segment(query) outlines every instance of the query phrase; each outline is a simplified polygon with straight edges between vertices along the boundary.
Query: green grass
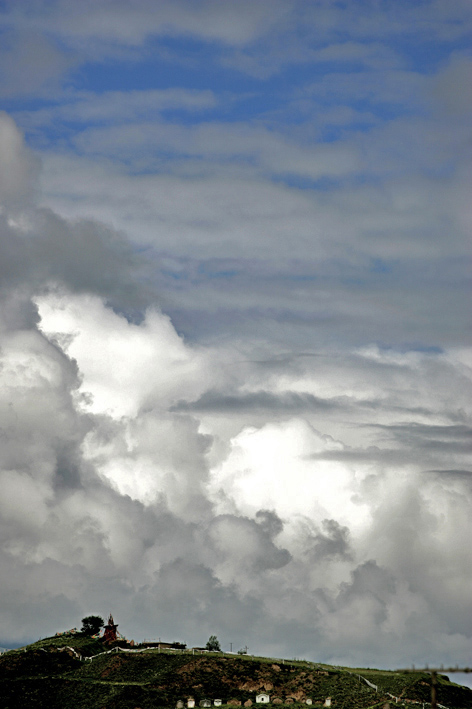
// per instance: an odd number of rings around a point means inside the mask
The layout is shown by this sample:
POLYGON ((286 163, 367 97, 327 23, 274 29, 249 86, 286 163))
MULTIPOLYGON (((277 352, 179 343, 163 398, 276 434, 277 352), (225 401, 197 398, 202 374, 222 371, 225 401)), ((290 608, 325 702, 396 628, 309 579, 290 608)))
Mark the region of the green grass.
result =
POLYGON ((9 651, 9 653, 21 653, 26 649, 30 650, 41 649, 59 649, 65 647, 72 647, 80 654, 84 656, 90 656, 98 654, 102 652, 106 649, 101 641, 92 638, 81 633, 77 633, 69 636, 64 635, 47 637, 27 646, 9 651))
MULTIPOLYGON (((326 697, 331 696, 333 709, 377 709, 389 701, 398 709, 415 709, 415 705, 389 699, 388 692, 403 699, 424 701, 429 709, 431 676, 426 673, 405 673, 371 669, 334 667, 301 660, 280 660, 244 655, 240 656, 211 653, 193 655, 191 651, 180 652, 149 650, 142 653, 115 652, 101 655, 105 648, 100 641, 78 634, 43 639, 25 648, 12 651, 0 657, 0 708, 35 707, 39 709, 86 709, 152 709, 174 709, 177 700, 193 696, 197 702, 203 698, 254 702, 258 691, 267 691, 272 698, 277 697, 294 709, 307 709, 304 698, 311 697, 314 709, 322 706, 326 697), (93 659, 82 662, 60 648, 73 647, 79 654, 93 659), (378 686, 378 693, 360 680, 355 674, 360 674, 378 686)), ((451 709, 472 709, 472 691, 449 682, 445 676, 438 677, 438 701, 451 709)), ((271 704, 267 708, 280 709, 281 704, 271 704)))

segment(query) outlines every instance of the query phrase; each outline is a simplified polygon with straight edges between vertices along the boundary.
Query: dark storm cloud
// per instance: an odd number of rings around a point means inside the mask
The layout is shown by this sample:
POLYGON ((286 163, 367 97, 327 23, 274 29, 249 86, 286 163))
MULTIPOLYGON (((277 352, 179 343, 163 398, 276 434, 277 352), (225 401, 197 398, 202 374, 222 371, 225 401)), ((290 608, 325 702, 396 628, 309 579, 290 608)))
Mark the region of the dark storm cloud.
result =
POLYGON ((386 595, 394 592, 395 585, 393 576, 384 569, 380 568, 375 561, 369 560, 354 570, 351 575, 352 582, 344 584, 340 593, 339 600, 344 599, 349 601, 352 597, 370 594, 382 602, 386 595))
POLYGON ((472 428, 465 425, 448 425, 444 426, 419 424, 413 421, 406 424, 383 426, 374 424, 370 426, 381 428, 392 435, 395 440, 411 449, 419 449, 426 452, 441 453, 455 452, 459 454, 466 454, 472 452, 472 428))
POLYGON ((11 294, 15 289, 31 293, 45 286, 50 282, 61 283, 73 291, 97 293, 107 299, 116 307, 135 311, 149 303, 149 297, 142 282, 138 284, 138 273, 143 263, 127 239, 112 229, 96 221, 81 219, 71 222, 63 219, 49 209, 36 207, 35 200, 39 165, 36 159, 24 144, 22 135, 10 117, 1 112, 0 117, 0 158, 3 166, 0 184, 0 291, 11 294))
POLYGON ((390 426, 389 428, 394 434, 400 438, 407 436, 425 441, 433 440, 456 441, 468 441, 472 439, 472 428, 464 425, 428 425, 412 422, 407 425, 402 425, 390 426))
POLYGON ((429 473, 439 474, 437 475, 444 476, 454 478, 456 477, 460 478, 464 478, 472 482, 472 470, 466 470, 454 469, 450 470, 446 469, 438 469, 436 470, 429 470, 424 472, 429 473))
POLYGON ((350 534, 348 528, 339 524, 335 519, 327 519, 322 521, 322 529, 313 538, 313 546, 309 553, 310 557, 314 559, 338 557, 348 560, 352 560, 352 552, 350 546, 350 534))
POLYGON ((175 411, 215 412, 236 413, 256 411, 268 411, 284 413, 292 413, 313 410, 322 410, 344 409, 350 405, 350 399, 341 397, 334 399, 323 399, 310 394, 293 392, 285 392, 278 395, 271 392, 263 391, 254 392, 247 394, 236 394, 232 395, 215 391, 207 391, 200 399, 194 402, 181 402, 174 407, 175 411))
POLYGON ((0 286, 3 288, 11 288, 15 284, 23 282, 29 277, 33 267, 33 257, 32 250, 29 244, 25 239, 18 235, 17 231, 9 227, 5 216, 0 214, 0 286))
POLYGON ((274 537, 281 533, 283 529, 283 522, 274 510, 269 510, 261 509, 256 512, 255 520, 264 531, 268 533, 270 537, 274 537))
POLYGON ((433 463, 438 454, 444 454, 444 462, 446 463, 448 455, 453 454, 457 456, 469 452, 469 448, 452 444, 446 445, 436 442, 432 445, 414 447, 407 445, 401 448, 383 448, 376 446, 372 446, 362 449, 348 448, 344 450, 324 451, 312 456, 313 460, 337 461, 354 464, 359 463, 374 463, 392 465, 404 465, 410 463, 421 464, 433 463))
POLYGON ((84 220, 70 224, 48 210, 31 212, 28 216, 32 223, 26 234, 7 223, 7 218, 0 215, 0 289, 4 291, 21 288, 30 292, 46 286, 50 283, 61 284, 76 292, 91 292, 101 295, 117 309, 125 312, 131 317, 138 317, 150 300, 150 292, 143 283, 138 283, 137 276, 143 269, 143 262, 124 238, 109 228, 98 223, 84 220))
POLYGON ((258 523, 257 516, 255 521, 246 517, 230 515, 222 515, 214 518, 208 528, 208 534, 217 557, 222 555, 225 559, 231 555, 235 557, 235 562, 246 573, 257 573, 270 569, 279 569, 287 565, 291 559, 290 553, 285 549, 277 547, 272 539, 273 531, 269 526, 258 523))

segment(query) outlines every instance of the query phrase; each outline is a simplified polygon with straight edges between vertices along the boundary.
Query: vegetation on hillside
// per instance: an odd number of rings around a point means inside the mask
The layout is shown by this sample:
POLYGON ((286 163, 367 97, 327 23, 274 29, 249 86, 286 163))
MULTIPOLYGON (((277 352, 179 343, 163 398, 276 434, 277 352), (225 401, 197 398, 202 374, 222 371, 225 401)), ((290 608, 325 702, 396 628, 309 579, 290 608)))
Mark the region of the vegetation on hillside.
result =
POLYGON ((93 615, 83 617, 82 622, 82 626, 81 630, 84 634, 92 636, 97 634, 104 625, 104 621, 101 616, 93 615))
POLYGON ((26 650, 31 651, 42 649, 52 651, 67 647, 72 647, 80 654, 85 657, 96 655, 103 652, 105 648, 100 640, 93 638, 81 633, 76 633, 72 635, 63 634, 44 638, 24 647, 9 651, 5 657, 9 657, 17 653, 22 653, 26 650))
POLYGON ((206 649, 209 651, 221 651, 221 647, 216 635, 211 635, 208 640, 206 644, 206 649))
MULTIPOLYGON (((321 707, 327 697, 331 697, 333 709, 381 709, 389 701, 399 709, 404 707, 415 708, 411 701, 418 701, 417 709, 429 706, 431 679, 428 673, 413 674, 366 669, 354 670, 311 663, 208 653, 193 655, 192 651, 176 652, 151 650, 137 653, 115 651, 102 655, 106 648, 101 642, 78 632, 70 637, 63 636, 44 639, 25 648, 9 652, 0 657, 0 708, 13 709, 20 706, 42 709, 64 709, 68 707, 92 709, 149 709, 158 707, 174 709, 178 700, 186 701, 191 696, 198 702, 203 699, 219 699, 233 706, 254 703, 257 692, 266 691, 272 698, 268 708, 279 709, 280 704, 307 709, 306 699, 312 699, 312 707, 321 707), (359 674, 378 686, 378 693, 360 679, 359 674), (396 705, 389 694, 401 699, 396 705)), ((438 701, 449 709, 472 709, 472 690, 452 684, 447 677, 440 676, 438 687, 438 701)))

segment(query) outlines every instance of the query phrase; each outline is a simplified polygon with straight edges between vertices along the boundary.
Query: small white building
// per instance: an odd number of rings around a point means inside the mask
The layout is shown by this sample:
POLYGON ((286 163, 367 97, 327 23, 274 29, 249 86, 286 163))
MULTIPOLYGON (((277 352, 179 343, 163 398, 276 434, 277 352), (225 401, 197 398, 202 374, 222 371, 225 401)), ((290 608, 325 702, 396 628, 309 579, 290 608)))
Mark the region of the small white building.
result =
POLYGON ((312 698, 307 698, 306 700, 306 704, 308 705, 312 705, 312 698))
POLYGON ((214 699, 214 706, 221 706, 222 704, 222 699, 214 699))
POLYGON ((264 693, 259 693, 261 694, 256 695, 256 703, 269 703, 270 701, 270 697, 268 694, 264 693))
POLYGON ((204 699, 199 702, 199 706, 203 708, 207 708, 211 707, 211 700, 207 699, 204 699))
POLYGON ((187 701, 187 705, 188 709, 194 709, 195 705, 195 701, 193 698, 189 698, 187 701))
POLYGON ((329 697, 325 699, 324 706, 326 707, 330 707, 331 705, 331 697, 329 697))
POLYGON ((178 700, 176 704, 176 709, 184 709, 184 702, 182 700, 178 700))

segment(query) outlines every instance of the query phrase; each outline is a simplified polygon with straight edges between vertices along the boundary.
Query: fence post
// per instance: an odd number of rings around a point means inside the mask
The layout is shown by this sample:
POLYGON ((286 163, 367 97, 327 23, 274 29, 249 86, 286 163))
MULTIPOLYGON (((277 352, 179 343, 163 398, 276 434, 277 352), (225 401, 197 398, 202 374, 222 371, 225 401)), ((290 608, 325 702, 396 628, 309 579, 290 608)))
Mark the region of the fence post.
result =
POLYGON ((436 671, 432 671, 431 674, 431 709, 437 709, 437 676, 436 671))

